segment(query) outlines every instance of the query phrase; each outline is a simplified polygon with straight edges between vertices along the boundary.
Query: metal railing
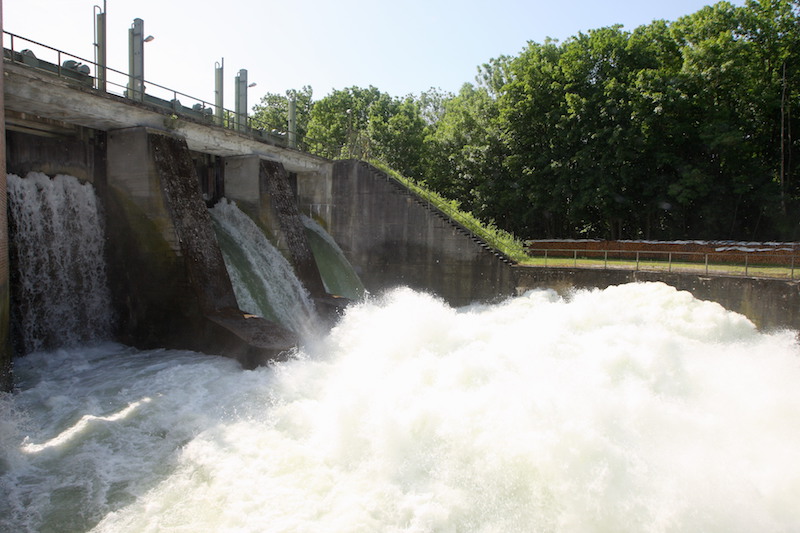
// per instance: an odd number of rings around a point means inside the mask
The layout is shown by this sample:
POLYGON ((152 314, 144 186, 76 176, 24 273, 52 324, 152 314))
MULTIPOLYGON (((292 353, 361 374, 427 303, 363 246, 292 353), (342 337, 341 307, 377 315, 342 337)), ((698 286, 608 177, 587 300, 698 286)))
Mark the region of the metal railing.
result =
POLYGON ((799 254, 766 253, 757 251, 696 252, 682 251, 634 250, 618 250, 535 248, 528 247, 526 250, 534 266, 556 267, 620 269, 642 271, 659 271, 725 275, 767 278, 800 279, 799 254))
POLYGON ((3 30, 4 60, 25 65, 29 67, 48 72, 84 88, 100 88, 105 81, 105 92, 158 107, 170 111, 178 116, 190 118, 229 129, 238 129, 243 132, 269 142, 288 145, 286 131, 275 128, 270 130, 254 125, 254 117, 247 115, 245 124, 239 125, 242 117, 232 110, 224 108, 219 113, 216 105, 204 100, 150 81, 144 80, 142 90, 132 90, 132 77, 127 73, 105 66, 99 65, 95 62, 3 30), (105 73, 101 80, 101 72, 105 73))

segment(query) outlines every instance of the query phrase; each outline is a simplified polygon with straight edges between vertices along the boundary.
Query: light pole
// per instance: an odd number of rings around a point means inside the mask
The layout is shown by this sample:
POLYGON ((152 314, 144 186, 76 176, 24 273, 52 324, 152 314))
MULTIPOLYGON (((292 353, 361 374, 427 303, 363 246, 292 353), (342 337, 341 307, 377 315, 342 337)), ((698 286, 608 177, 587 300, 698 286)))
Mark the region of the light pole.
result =
POLYGON ((144 43, 154 40, 153 36, 144 37, 143 20, 139 18, 135 18, 129 32, 129 74, 128 97, 135 100, 142 101, 144 93, 144 43))
POLYGON ((243 132, 247 131, 247 89, 256 86, 256 83, 252 83, 248 84, 247 75, 248 73, 246 69, 240 69, 235 79, 235 109, 237 130, 243 132))

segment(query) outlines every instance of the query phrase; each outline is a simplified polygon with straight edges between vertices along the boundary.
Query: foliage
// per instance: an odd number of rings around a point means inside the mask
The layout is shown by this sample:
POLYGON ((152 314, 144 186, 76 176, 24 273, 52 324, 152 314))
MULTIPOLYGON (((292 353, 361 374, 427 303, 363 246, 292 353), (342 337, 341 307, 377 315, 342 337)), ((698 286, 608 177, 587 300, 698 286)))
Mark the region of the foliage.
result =
MULTIPOLYGON (((326 157, 376 159, 440 194, 441 198, 506 231, 527 238, 598 238, 792 240, 800 239, 800 170, 797 165, 800 94, 800 0, 747 0, 742 7, 723 1, 671 22, 656 21, 627 32, 620 25, 595 29, 560 42, 529 43, 517 56, 503 56, 479 66, 475 84, 466 83, 456 95, 433 89, 417 96, 394 98, 374 87, 337 90, 312 104, 308 87, 306 140, 310 150, 326 157)), ((266 123, 285 121, 281 97, 267 96, 256 114, 266 123)))
POLYGON ((256 128, 283 134, 288 133, 289 106, 290 100, 294 97, 296 109, 297 135, 298 142, 302 145, 306 136, 313 103, 312 99, 313 91, 310 86, 305 86, 300 90, 288 90, 285 95, 269 93, 262 97, 260 103, 253 107, 251 125, 256 128))

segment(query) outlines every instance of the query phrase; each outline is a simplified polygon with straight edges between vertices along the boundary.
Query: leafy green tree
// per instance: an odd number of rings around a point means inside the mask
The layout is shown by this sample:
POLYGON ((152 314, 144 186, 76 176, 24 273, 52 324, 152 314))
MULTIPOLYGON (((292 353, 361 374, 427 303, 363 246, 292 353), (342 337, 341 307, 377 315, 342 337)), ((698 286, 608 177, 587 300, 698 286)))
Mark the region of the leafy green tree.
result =
POLYGON ((495 211, 492 207, 503 203, 495 194, 503 192, 504 188, 497 185, 503 182, 506 175, 503 163, 504 150, 496 124, 499 113, 496 103, 485 88, 479 88, 465 83, 458 95, 447 101, 444 106, 444 113, 435 128, 431 128, 425 140, 428 155, 425 182, 445 197, 459 201, 464 208, 484 218, 492 219, 499 215, 505 218, 508 213, 495 211))
POLYGON ((254 106, 252 112, 252 124, 258 128, 279 133, 288 133, 289 102, 292 98, 295 100, 297 128, 297 137, 298 143, 303 143, 306 136, 312 108, 314 104, 312 99, 313 91, 310 86, 305 86, 299 90, 288 90, 284 95, 273 93, 268 93, 260 99, 260 103, 254 106))
POLYGON ((379 159, 408 176, 419 179, 422 175, 423 147, 425 124, 418 103, 411 97, 402 99, 394 98, 374 87, 364 88, 352 87, 342 90, 336 90, 315 104, 309 124, 308 137, 316 143, 317 153, 326 157, 337 158, 379 159))

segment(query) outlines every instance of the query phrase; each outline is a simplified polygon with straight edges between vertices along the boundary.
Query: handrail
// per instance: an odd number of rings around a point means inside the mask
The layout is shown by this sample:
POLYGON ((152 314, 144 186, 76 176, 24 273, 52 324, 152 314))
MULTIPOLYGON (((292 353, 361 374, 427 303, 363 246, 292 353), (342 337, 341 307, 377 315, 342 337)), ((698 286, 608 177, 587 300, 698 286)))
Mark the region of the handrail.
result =
MULTIPOLYGON (((130 89, 128 83, 131 78, 129 74, 95 62, 4 30, 5 60, 54 73, 59 77, 78 82, 87 87, 98 88, 98 69, 103 68, 106 72, 105 84, 122 90, 118 92, 105 91, 135 101, 140 101, 166 109, 171 109, 173 113, 207 122, 211 125, 216 125, 231 129, 237 129, 237 113, 233 110, 222 107, 222 125, 212 113, 218 106, 207 101, 144 79, 141 99, 129 98, 130 89), (56 62, 52 63, 36 56, 33 52, 26 54, 24 50, 20 50, 19 41, 45 50, 56 55, 56 62), (64 65, 69 60, 76 61, 77 65, 70 67, 64 65), (165 95, 168 99, 156 97, 154 89, 165 95), (90 68, 87 73, 78 69, 84 65, 90 68), (9 39, 10 48, 5 47, 6 35, 9 39), (182 104, 181 99, 190 103, 191 108, 182 104), (143 92, 145 87, 151 90, 151 94, 143 92), (116 76, 117 82, 111 79, 116 76)), ((255 118, 248 115, 244 132, 287 145, 286 137, 275 129, 269 131, 251 126, 255 118)))
POLYGON ((526 247, 527 254, 533 259, 542 259, 545 267, 571 266, 573 267, 598 268, 602 259, 602 268, 607 269, 611 268, 637 271, 700 272, 708 275, 712 273, 750 277, 796 279, 798 254, 785 254, 743 250, 739 251, 701 252, 671 250, 603 249, 577 248, 540 248, 526 247))

